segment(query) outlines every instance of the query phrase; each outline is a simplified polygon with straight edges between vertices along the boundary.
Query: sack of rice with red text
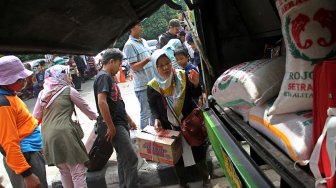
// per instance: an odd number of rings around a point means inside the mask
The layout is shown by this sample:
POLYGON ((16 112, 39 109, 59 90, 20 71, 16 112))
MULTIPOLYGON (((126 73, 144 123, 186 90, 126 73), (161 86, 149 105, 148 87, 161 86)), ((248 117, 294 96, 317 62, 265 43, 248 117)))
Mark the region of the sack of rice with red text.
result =
POLYGON ((285 71, 285 57, 281 56, 271 59, 265 59, 242 63, 231 68, 225 71, 216 81, 212 89, 212 94, 218 104, 223 107, 238 106, 244 105, 253 106, 257 104, 261 104, 271 98, 275 96, 279 93, 280 88, 285 71))
POLYGON ((312 104, 313 82, 312 78, 314 65, 322 60, 335 57, 336 53, 336 0, 276 0, 276 4, 282 23, 282 31, 286 47, 286 72, 279 95, 274 104, 270 109, 270 115, 294 112, 312 109, 312 104))
POLYGON ((269 108, 273 103, 266 103, 266 104, 259 106, 252 107, 250 111, 249 118, 249 124, 256 130, 264 135, 268 138, 283 151, 293 160, 303 165, 302 161, 309 159, 313 149, 312 140, 312 121, 313 123, 312 115, 312 111, 305 111, 293 113, 274 115, 269 116, 268 113, 269 108))

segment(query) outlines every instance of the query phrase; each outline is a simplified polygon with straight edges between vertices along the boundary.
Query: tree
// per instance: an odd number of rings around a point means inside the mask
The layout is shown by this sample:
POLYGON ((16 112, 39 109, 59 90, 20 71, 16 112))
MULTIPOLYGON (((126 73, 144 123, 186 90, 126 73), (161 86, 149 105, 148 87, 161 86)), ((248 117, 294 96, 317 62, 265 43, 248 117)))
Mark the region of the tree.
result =
MULTIPOLYGON (((159 35, 165 32, 168 28, 168 24, 169 20, 174 18, 178 19, 178 11, 172 9, 165 5, 163 5, 159 10, 149 17, 143 20, 142 24, 144 28, 144 33, 142 37, 147 40, 154 39, 158 39, 159 35)), ((125 33, 124 35, 119 38, 114 47, 118 48, 122 50, 124 45, 128 39, 129 33, 125 33)))
POLYGON ((43 54, 26 54, 22 55, 15 55, 23 62, 36 59, 41 59, 45 58, 43 54))

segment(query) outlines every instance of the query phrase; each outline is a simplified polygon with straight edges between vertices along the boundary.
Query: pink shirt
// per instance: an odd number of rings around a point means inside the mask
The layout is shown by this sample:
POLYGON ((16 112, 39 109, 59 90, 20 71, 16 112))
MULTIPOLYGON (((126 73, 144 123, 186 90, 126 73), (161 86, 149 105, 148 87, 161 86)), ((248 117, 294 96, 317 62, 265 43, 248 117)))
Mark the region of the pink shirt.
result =
MULTIPOLYGON (((92 110, 83 98, 82 98, 77 90, 71 87, 70 88, 70 98, 73 103, 90 119, 92 120, 96 120, 97 116, 97 113, 93 111, 92 110)), ((42 118, 42 114, 43 108, 41 104, 40 96, 41 92, 40 92, 39 96, 35 105, 33 115, 36 119, 40 120, 42 118)), ((51 98, 53 99, 51 99, 46 107, 48 107, 57 97, 66 87, 62 89, 51 98)))

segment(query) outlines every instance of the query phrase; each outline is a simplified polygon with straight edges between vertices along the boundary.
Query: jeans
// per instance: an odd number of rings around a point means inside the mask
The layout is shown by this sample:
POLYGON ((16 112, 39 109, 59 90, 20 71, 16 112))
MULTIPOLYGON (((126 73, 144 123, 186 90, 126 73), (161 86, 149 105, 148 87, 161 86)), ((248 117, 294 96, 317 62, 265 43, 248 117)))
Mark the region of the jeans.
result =
POLYGON ((138 187, 137 182, 138 184, 138 173, 137 169, 138 163, 138 158, 136 153, 131 143, 129 130, 124 126, 119 126, 117 125, 115 126, 116 130, 116 134, 113 139, 112 142, 113 147, 114 147, 117 154, 118 171, 119 181, 119 187, 122 188, 136 188, 138 187))
POLYGON ((71 74, 72 78, 72 81, 76 90, 81 89, 81 78, 79 77, 75 74, 71 74))
MULTIPOLYGON (((45 163, 43 158, 41 152, 35 151, 37 152, 29 152, 23 153, 26 159, 26 160, 31 167, 31 169, 32 173, 36 175, 39 179, 41 183, 43 188, 48 188, 48 184, 46 178, 45 163)), ((15 173, 7 164, 4 157, 4 165, 10 180, 13 187, 14 188, 25 188, 23 178, 22 176, 15 173)))
POLYGON ((148 125, 154 126, 154 118, 151 113, 148 101, 147 92, 146 88, 145 90, 137 91, 135 91, 135 93, 137 97, 140 104, 140 129, 143 129, 148 125))

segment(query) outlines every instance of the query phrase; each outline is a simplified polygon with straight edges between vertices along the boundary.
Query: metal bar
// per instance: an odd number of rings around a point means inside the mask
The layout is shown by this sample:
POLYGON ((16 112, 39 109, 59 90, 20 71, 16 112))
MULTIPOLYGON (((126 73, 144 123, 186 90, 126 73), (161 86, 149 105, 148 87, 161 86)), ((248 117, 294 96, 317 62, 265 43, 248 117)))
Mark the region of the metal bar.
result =
POLYGON ((215 133, 222 146, 231 160, 233 164, 241 176, 247 188, 248 187, 257 187, 257 188, 261 187, 265 188, 270 187, 274 187, 272 183, 248 155, 247 153, 236 140, 230 132, 223 123, 213 111, 208 109, 204 112, 204 116, 207 123, 210 124, 211 128, 215 133))
POLYGON ((275 170, 287 183, 293 187, 314 187, 314 181, 313 177, 299 167, 295 167, 293 162, 290 158, 277 148, 269 141, 266 139, 255 130, 243 121, 238 115, 233 112, 228 108, 223 109, 216 105, 215 104, 217 112, 222 115, 221 116, 228 124, 231 127, 241 136, 245 139, 261 158, 275 170))

